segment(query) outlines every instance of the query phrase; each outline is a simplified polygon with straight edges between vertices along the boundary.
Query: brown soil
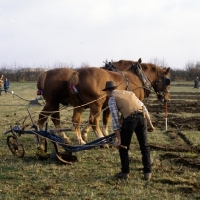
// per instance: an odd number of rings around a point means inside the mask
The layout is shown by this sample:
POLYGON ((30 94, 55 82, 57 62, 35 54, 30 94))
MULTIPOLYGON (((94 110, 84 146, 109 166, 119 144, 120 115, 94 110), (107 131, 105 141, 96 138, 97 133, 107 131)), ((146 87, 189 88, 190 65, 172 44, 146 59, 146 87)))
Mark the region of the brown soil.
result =
MULTIPOLYGON (((167 105, 167 129, 166 133, 168 137, 172 140, 172 145, 166 145, 151 143, 150 142, 151 150, 160 150, 166 152, 160 156, 160 160, 171 159, 175 164, 193 168, 200 169, 200 159, 198 154, 200 153, 200 145, 194 146, 187 138, 183 133, 183 131, 196 131, 200 130, 200 114, 199 116, 196 114, 200 113, 200 94, 190 93, 172 93, 170 102, 167 105), (196 153, 197 156, 195 158, 182 156, 181 152, 191 152, 196 153), (185 117, 184 114, 188 114, 185 117)), ((165 130, 165 109, 164 105, 160 103, 156 100, 150 99, 150 101, 144 102, 149 111, 151 115, 153 123, 157 130, 165 130)))

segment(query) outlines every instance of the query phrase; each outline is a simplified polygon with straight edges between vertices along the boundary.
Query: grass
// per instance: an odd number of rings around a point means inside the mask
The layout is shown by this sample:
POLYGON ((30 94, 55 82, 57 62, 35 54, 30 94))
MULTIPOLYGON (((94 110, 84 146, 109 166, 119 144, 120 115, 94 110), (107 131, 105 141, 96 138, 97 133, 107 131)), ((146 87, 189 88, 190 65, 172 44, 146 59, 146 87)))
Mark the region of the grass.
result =
MULTIPOLYGON (((27 115, 28 107, 35 117, 33 121, 37 121, 38 112, 42 110, 42 106, 29 106, 29 102, 24 100, 31 100, 36 99, 36 83, 11 83, 11 90, 16 94, 25 99, 23 100, 9 94, 0 96, 0 133, 0 156, 1 160, 0 167, 0 199, 61 199, 82 199, 88 200, 91 199, 129 199, 154 200, 173 199, 178 200, 195 199, 199 199, 200 195, 198 185, 200 182, 200 173, 197 168, 189 167, 177 162, 173 157, 182 158, 185 156, 195 157, 197 154, 184 152, 167 152, 160 150, 151 150, 151 157, 153 165, 153 177, 151 181, 147 182, 143 180, 142 168, 140 151, 135 136, 133 136, 130 154, 130 164, 131 170, 130 179, 126 181, 117 180, 114 176, 120 169, 120 164, 118 152, 115 148, 104 149, 98 148, 86 151, 81 151, 74 154, 78 156, 79 161, 69 165, 65 165, 56 160, 41 160, 36 156, 35 151, 34 135, 23 135, 19 138, 25 149, 25 156, 22 158, 17 158, 10 152, 6 143, 6 137, 3 133, 8 130, 10 125, 14 125, 17 121, 27 115), (165 158, 168 155, 172 156, 165 158)), ((156 130, 155 132, 149 134, 149 142, 161 145, 177 145, 170 140, 165 131, 156 130)), ((187 131, 182 133, 196 146, 200 144, 199 133, 187 131)), ((70 120, 72 113, 65 110, 61 114, 64 128, 71 126, 70 120)), ((90 142, 95 139, 94 133, 90 130, 89 135, 90 142)), ((86 121, 88 117, 88 109, 84 113, 83 121, 86 121)), ((65 133, 71 138, 75 138, 73 131, 65 133)), ((49 151, 52 151, 52 145, 49 141, 49 151)), ((50 120, 48 126, 53 127, 50 120)), ((183 88, 179 92, 188 90, 183 88)), ((27 119, 26 124, 31 122, 27 119)), ((172 91, 177 90, 172 87, 172 91)))

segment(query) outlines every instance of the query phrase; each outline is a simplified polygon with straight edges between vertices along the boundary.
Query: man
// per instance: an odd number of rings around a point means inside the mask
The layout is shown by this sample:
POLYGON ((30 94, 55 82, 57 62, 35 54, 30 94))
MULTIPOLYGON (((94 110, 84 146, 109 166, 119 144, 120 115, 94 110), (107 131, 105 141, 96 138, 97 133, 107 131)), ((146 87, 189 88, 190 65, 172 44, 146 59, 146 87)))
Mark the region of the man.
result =
POLYGON ((0 97, 3 90, 4 82, 3 78, 4 80, 3 75, 1 75, 0 82, 0 97))
POLYGON ((147 110, 143 103, 139 100, 133 92, 122 90, 115 90, 117 87, 114 81, 107 81, 105 88, 101 91, 106 91, 109 98, 108 105, 112 116, 112 120, 113 130, 115 131, 117 140, 115 143, 115 147, 119 149, 119 153, 121 162, 121 171, 116 176, 121 179, 129 179, 129 157, 128 152, 133 132, 135 132, 139 143, 142 156, 143 169, 144 175, 145 180, 151 180, 151 169, 150 152, 150 148, 148 144, 147 137, 147 122, 148 124, 148 130, 153 132, 154 128, 147 110), (122 126, 120 127, 118 111, 122 113, 124 118, 123 121, 122 126), (128 147, 126 148, 120 148, 120 145, 128 147))
POLYGON ((194 81, 194 88, 199 88, 199 78, 197 76, 196 79, 194 81))
POLYGON ((4 90, 6 94, 10 86, 9 80, 6 78, 4 81, 4 90))

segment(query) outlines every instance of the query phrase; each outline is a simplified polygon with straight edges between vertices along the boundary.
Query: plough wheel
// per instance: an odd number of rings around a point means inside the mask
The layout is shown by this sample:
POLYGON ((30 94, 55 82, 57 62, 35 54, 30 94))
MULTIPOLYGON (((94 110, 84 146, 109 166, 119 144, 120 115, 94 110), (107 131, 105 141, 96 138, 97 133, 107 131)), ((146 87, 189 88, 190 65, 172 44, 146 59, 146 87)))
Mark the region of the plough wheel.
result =
POLYGON ((73 163, 71 162, 76 162, 78 161, 77 156, 71 154, 73 153, 70 152, 65 152, 67 151, 63 152, 59 152, 58 150, 58 146, 57 143, 53 142, 57 158, 62 162, 62 163, 71 165, 73 163))
POLYGON ((14 136, 8 136, 7 139, 7 144, 10 150, 13 154, 14 155, 18 157, 24 157, 24 153, 25 153, 23 145, 19 143, 16 137, 14 136))

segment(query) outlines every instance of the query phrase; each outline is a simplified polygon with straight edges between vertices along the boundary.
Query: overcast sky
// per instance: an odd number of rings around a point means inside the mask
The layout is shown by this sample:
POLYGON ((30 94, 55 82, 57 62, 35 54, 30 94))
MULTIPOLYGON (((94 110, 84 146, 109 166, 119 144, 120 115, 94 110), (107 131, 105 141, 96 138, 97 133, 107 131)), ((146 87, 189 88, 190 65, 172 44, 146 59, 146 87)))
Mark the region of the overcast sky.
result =
POLYGON ((72 64, 78 67, 83 63, 87 63, 91 66, 102 66, 105 60, 111 61, 112 60, 116 61, 121 59, 132 60, 137 60, 141 57, 143 62, 149 62, 156 59, 164 61, 166 65, 175 69, 180 68, 184 69, 187 63, 200 61, 200 0, 194 0, 109 0, 0 0, 0 65, 5 64, 9 65, 15 63, 25 66, 52 65, 55 63, 61 63, 72 64))

